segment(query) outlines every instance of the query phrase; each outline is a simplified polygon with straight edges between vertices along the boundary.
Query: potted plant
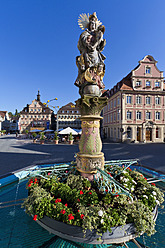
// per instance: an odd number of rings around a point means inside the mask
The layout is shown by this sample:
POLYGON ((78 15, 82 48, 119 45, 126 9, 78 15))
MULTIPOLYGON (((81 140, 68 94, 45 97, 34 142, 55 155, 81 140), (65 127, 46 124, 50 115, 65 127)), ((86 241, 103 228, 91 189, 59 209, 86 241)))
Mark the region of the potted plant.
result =
POLYGON ((45 137, 43 132, 41 132, 40 137, 40 144, 44 144, 45 137))
POLYGON ((54 134, 54 143, 57 144, 58 144, 58 139, 59 139, 57 131, 55 131, 54 134))
POLYGON ((25 131, 26 137, 28 137, 29 130, 28 132, 27 128, 25 131))
POLYGON ((71 132, 69 135, 69 144, 73 144, 73 136, 71 132))
POLYGON ((32 134, 33 138, 33 143, 36 143, 36 139, 37 135, 35 132, 32 134))
POLYGON ((6 130, 3 130, 1 131, 4 136, 6 134, 6 130))
POLYGON ((34 219, 46 229, 47 225, 53 234, 55 230, 58 236, 58 231, 62 230, 62 232, 67 234, 67 239, 74 240, 74 238, 79 242, 88 243, 93 242, 107 242, 112 243, 114 239, 118 238, 131 239, 132 235, 137 236, 145 232, 150 236, 150 235, 155 233, 155 221, 157 209, 157 205, 162 204, 164 194, 156 187, 154 183, 149 184, 144 176, 140 172, 130 170, 132 169, 121 170, 121 167, 115 167, 115 171, 110 168, 106 168, 105 172, 119 183, 129 191, 133 198, 132 200, 128 195, 117 192, 112 184, 112 189, 108 186, 103 185, 104 181, 102 174, 98 180, 92 183, 88 180, 80 175, 78 171, 74 175, 75 171, 74 165, 71 170, 65 172, 62 177, 57 177, 50 174, 43 178, 44 177, 31 178, 28 183, 27 186, 29 194, 23 205, 25 208, 27 213, 34 216, 34 219), (95 234, 98 232, 102 240, 98 241, 99 236, 95 234), (69 239, 70 235, 73 239, 69 239), (120 175, 116 177, 117 173, 120 175))

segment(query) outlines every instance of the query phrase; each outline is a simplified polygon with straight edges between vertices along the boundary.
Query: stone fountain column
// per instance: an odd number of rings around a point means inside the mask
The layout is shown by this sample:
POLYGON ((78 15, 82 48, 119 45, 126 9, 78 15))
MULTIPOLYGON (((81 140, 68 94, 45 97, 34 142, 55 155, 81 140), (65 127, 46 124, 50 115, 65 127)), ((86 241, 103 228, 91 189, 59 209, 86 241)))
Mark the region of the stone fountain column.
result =
POLYGON ((76 106, 81 110, 82 132, 79 147, 79 151, 76 158, 77 166, 77 170, 81 172, 81 175, 86 177, 90 180, 93 180, 93 176, 97 171, 97 167, 103 170, 104 168, 104 154, 101 152, 102 148, 102 144, 100 136, 100 121, 102 118, 100 115, 103 108, 107 103, 107 97, 102 97, 103 89, 104 91, 105 86, 103 82, 103 78, 105 73, 105 66, 104 61, 106 57, 102 54, 106 41, 103 37, 104 31, 105 33, 105 28, 102 24, 98 19, 95 11, 92 15, 81 14, 79 18, 78 23, 80 27, 83 31, 80 36, 78 43, 78 48, 80 52, 80 56, 76 56, 76 64, 78 68, 78 75, 75 84, 79 89, 79 91, 81 98, 76 101, 76 106))
POLYGON ((104 170, 104 154, 105 153, 101 152, 102 148, 102 142, 100 136, 100 121, 102 118, 100 115, 103 108, 107 103, 107 99, 106 97, 102 97, 89 95, 85 95, 76 101, 76 104, 79 108, 81 112, 81 122, 82 132, 80 141, 79 146, 79 151, 77 154, 76 160, 77 164, 77 170, 81 172, 81 175, 89 179, 89 180, 93 180, 93 176, 97 171, 96 167, 100 168, 100 169, 104 170))

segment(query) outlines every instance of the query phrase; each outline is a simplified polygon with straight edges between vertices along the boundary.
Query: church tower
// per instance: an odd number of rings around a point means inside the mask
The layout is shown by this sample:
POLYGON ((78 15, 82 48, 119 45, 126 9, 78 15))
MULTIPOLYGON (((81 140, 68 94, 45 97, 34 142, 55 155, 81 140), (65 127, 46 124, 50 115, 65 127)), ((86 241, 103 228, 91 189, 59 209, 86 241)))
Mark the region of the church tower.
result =
POLYGON ((40 101, 40 93, 38 89, 37 100, 38 101, 40 101))

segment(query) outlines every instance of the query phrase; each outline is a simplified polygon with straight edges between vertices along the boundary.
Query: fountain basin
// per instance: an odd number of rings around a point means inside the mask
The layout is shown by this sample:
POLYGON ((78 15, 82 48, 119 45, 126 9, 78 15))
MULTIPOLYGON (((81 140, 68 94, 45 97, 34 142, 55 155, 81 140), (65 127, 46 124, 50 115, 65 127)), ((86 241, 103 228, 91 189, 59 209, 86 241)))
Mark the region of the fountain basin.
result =
MULTIPOLYGON (((136 234, 136 229, 133 223, 130 223, 123 226, 113 227, 111 228, 111 232, 108 231, 102 234, 101 240, 98 240, 100 236, 97 234, 97 230, 93 230, 91 231, 88 229, 84 237, 83 229, 80 227, 72 225, 57 221, 54 219, 44 216, 45 217, 36 222, 40 225, 50 233, 54 234, 60 237, 71 241, 83 243, 94 244, 119 244, 123 242, 126 242, 135 238, 139 235, 136 234)), ((154 221, 156 221, 158 214, 157 205, 153 211, 153 215, 154 221)))

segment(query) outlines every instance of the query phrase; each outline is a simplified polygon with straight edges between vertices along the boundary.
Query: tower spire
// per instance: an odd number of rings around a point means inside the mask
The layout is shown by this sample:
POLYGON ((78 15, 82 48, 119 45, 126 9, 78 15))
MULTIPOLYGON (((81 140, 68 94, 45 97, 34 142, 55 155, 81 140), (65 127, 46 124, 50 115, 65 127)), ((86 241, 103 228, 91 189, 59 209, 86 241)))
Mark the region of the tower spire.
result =
POLYGON ((40 91, 38 89, 37 100, 38 101, 40 101, 40 91))

